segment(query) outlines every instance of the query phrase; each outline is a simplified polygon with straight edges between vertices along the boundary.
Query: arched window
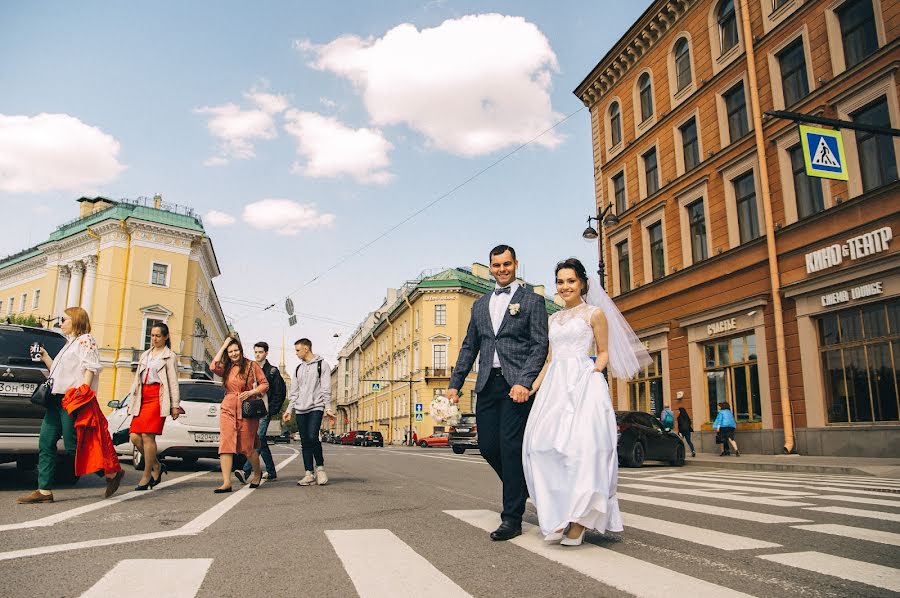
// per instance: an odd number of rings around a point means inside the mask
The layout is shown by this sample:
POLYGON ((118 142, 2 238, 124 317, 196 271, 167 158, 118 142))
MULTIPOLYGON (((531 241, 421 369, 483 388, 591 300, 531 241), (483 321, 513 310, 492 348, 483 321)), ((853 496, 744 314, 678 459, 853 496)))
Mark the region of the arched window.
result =
POLYGON ((720 5, 718 12, 718 23, 720 34, 721 52, 724 53, 733 47, 738 44, 738 28, 733 0, 724 0, 720 5))
POLYGON ((674 49, 674 55, 676 72, 677 90, 679 91, 685 88, 691 83, 692 77, 690 59, 690 54, 688 42, 686 38, 681 38, 676 43, 674 49))
POLYGON ((609 123, 611 139, 611 146, 614 147, 620 143, 622 139, 622 132, 620 107, 618 102, 613 102, 609 110, 609 123))
POLYGON ((642 122, 645 121, 653 115, 653 109, 652 86, 649 73, 645 73, 638 79, 638 87, 642 122))

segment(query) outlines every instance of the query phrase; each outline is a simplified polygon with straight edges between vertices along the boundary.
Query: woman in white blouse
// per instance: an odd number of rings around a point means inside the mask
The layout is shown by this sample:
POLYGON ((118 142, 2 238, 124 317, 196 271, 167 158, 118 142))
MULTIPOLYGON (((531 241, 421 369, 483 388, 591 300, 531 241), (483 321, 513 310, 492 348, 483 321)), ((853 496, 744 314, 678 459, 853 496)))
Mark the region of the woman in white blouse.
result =
MULTIPOLYGON (((57 443, 62 437, 67 452, 71 455, 75 453, 77 437, 72 418, 61 405, 62 396, 70 389, 87 384, 96 394, 101 368, 96 340, 90 334, 91 327, 87 313, 81 307, 71 307, 65 310, 61 323, 61 330, 69 340, 53 360, 42 347, 42 361, 50 372, 49 377, 53 379, 52 398, 46 410, 41 427, 39 440, 38 489, 19 498, 17 502, 23 504, 53 502, 52 487, 57 459, 57 443)), ((111 496, 118 488, 124 473, 120 470, 106 475, 106 497, 111 496)))
POLYGON ((165 466, 158 461, 157 454, 156 436, 162 434, 165 421, 170 414, 174 421, 179 417, 179 389, 175 354, 172 352, 168 326, 164 323, 158 323, 152 327, 150 337, 151 347, 141 355, 129 395, 128 414, 133 416, 130 426, 130 440, 144 456, 144 472, 135 490, 141 491, 150 489, 159 483, 166 470, 165 466))

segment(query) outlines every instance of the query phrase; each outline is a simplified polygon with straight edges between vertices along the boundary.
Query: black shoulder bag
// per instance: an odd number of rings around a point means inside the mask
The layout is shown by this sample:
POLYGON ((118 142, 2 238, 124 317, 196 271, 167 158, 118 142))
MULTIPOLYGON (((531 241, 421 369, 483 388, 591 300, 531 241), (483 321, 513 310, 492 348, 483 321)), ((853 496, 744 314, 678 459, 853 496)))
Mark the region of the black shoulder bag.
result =
MULTIPOLYGON (((248 398, 241 403, 241 413, 243 418, 250 419, 259 419, 268 415, 268 411, 266 406, 267 400, 267 396, 265 393, 257 397, 248 398)), ((252 363, 251 367, 254 382, 253 389, 259 386, 252 363)))
POLYGON ((38 385, 30 398, 30 402, 35 405, 46 409, 53 402, 52 398, 53 379, 52 374, 64 353, 76 341, 72 340, 57 356, 52 365, 46 381, 38 385))

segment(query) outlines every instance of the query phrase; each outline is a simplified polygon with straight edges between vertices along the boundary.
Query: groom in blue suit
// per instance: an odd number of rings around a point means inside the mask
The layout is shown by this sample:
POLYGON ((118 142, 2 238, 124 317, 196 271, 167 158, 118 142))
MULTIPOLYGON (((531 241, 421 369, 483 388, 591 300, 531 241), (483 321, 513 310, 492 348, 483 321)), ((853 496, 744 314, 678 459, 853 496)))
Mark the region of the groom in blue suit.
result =
POLYGON ((490 270, 496 282, 495 289, 479 298, 474 304, 466 336, 460 350, 447 392, 449 399, 458 403, 458 393, 478 356, 479 366, 475 390, 477 394, 476 416, 479 446, 482 455, 501 479, 503 487, 502 523, 490 536, 493 541, 509 540, 521 534, 521 523, 528 494, 522 463, 522 445, 525 428, 532 403, 529 399, 531 388, 542 368, 548 353, 548 318, 543 297, 519 285, 516 279, 517 262, 515 250, 507 245, 499 245, 490 251, 490 270))

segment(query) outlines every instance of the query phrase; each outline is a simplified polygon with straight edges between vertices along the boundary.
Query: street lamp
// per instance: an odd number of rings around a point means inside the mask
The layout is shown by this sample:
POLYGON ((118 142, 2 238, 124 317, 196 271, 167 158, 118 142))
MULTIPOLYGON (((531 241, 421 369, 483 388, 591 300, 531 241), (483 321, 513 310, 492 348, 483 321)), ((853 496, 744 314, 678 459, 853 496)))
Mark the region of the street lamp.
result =
POLYGON ((596 216, 588 216, 587 221, 588 226, 581 235, 587 241, 592 241, 597 240, 598 246, 598 273, 601 285, 605 290, 605 265, 603 257, 602 232, 602 227, 615 225, 619 223, 618 217, 613 213, 611 213, 612 204, 611 203, 596 216), (599 225, 596 230, 591 224, 592 221, 597 221, 599 225))

